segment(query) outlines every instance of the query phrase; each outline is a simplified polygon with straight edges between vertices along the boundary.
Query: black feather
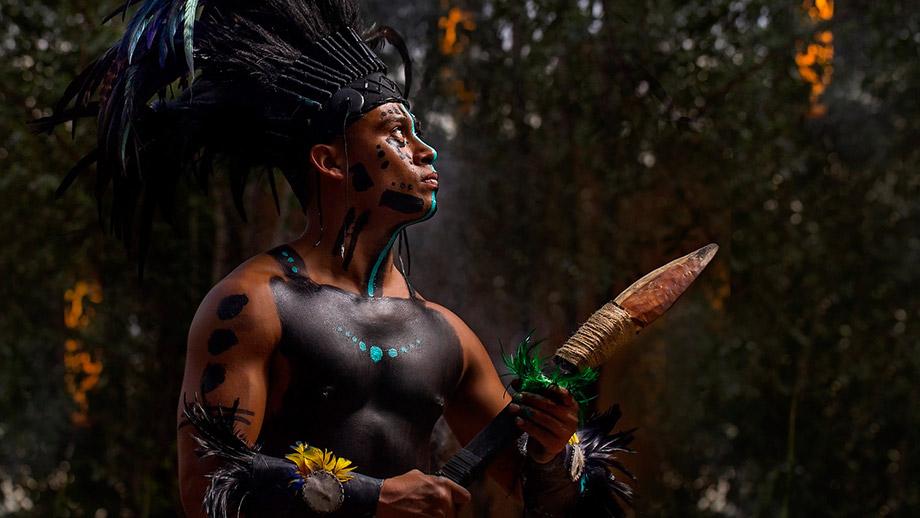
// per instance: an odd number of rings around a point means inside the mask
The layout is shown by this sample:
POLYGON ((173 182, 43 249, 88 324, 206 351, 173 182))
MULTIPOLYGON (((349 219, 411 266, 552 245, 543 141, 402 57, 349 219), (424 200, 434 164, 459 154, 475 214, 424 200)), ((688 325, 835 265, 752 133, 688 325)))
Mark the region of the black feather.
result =
MULTIPOLYGON (((320 112, 336 91, 370 73, 385 73, 386 67, 358 34, 365 30, 354 0, 126 0, 105 18, 106 22, 120 14, 130 18, 122 38, 87 66, 66 88, 50 116, 34 121, 33 130, 47 132, 65 122, 95 117, 97 135, 95 193, 100 221, 137 253, 140 264, 152 240, 152 219, 156 213, 169 217, 180 180, 191 177, 205 182, 214 161, 234 165, 227 170, 235 205, 245 221, 243 198, 250 168, 280 169, 305 210, 313 197, 303 172, 310 168, 304 149, 342 131, 341 124, 330 126, 320 112), (181 85, 173 96, 163 94, 174 85, 181 85)), ((94 160, 86 156, 67 173, 58 192, 64 192, 94 160)), ((403 41, 387 27, 378 34, 395 45, 405 60, 409 57, 403 41)), ((269 178, 273 198, 281 211, 273 176, 269 178)), ((407 62, 407 90, 411 80, 411 69, 407 62)))
POLYGON ((605 516, 618 518, 626 516, 620 502, 632 506, 635 495, 631 486, 622 479, 636 480, 635 476, 619 461, 618 454, 635 452, 629 446, 634 438, 635 429, 611 433, 622 414, 618 405, 614 405, 605 412, 592 416, 577 433, 580 440, 579 444, 585 454, 585 465, 582 480, 582 494, 578 506, 578 516, 605 516))
POLYGON ((217 406, 216 412, 210 412, 197 400, 190 402, 183 398, 183 415, 195 429, 194 438, 199 447, 195 452, 200 458, 214 457, 220 459, 220 466, 208 476, 210 482, 204 501, 205 513, 212 518, 227 518, 231 515, 230 510, 236 508, 237 515, 250 489, 252 467, 258 453, 258 446, 250 447, 233 425, 235 415, 239 406, 239 399, 235 400, 229 411, 217 406))
POLYGON ((55 192, 55 198, 60 198, 75 180, 80 173, 81 173, 93 163, 97 161, 99 155, 97 147, 80 159, 77 163, 67 174, 58 187, 55 192))

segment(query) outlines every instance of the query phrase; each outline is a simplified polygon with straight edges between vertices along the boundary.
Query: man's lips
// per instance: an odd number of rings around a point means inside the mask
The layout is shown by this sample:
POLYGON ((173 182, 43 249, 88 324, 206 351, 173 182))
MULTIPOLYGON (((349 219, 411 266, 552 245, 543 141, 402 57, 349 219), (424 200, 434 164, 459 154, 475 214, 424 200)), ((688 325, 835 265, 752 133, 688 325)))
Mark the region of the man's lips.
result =
POLYGON ((421 180, 423 184, 426 184, 434 188, 438 188, 438 179, 439 177, 437 173, 432 172, 427 174, 423 176, 421 180))

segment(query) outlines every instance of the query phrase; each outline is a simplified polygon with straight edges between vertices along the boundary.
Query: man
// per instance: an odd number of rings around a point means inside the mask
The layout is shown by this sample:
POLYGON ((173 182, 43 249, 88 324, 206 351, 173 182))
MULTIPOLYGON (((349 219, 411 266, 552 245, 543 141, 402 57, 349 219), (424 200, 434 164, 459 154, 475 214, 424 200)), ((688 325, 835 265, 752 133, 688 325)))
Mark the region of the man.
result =
MULTIPOLYGON (((403 278, 393 261, 392 245, 399 228, 430 216, 436 208, 439 177, 433 167, 435 152, 416 135, 413 116, 401 103, 380 105, 349 126, 344 139, 311 147, 311 165, 320 176, 322 211, 329 231, 313 225, 297 240, 247 261, 211 290, 197 312, 190 333, 183 394, 188 399, 200 392, 210 405, 230 407, 238 401, 238 428, 250 442, 263 442, 263 453, 281 458, 298 439, 328 449, 352 461, 363 474, 383 478, 376 515, 444 516, 471 498, 466 490, 445 478, 428 476, 428 444, 434 423, 442 413, 462 443, 468 441, 510 402, 484 347, 472 331, 450 311, 419 296, 403 278), (350 168, 346 169, 345 140, 350 168)), ((577 426, 577 407, 566 393, 556 400, 525 393, 520 428, 532 437, 529 451, 534 461, 545 464, 561 453, 577 426)), ((191 428, 185 426, 179 433, 180 473, 186 510, 192 514, 200 509, 207 467, 195 457, 191 428)), ((312 205, 311 220, 318 221, 320 207, 312 205)))
MULTIPOLYGON (((221 159, 239 202, 247 175, 254 168, 281 169, 309 216, 310 225, 299 239, 248 260, 216 285, 203 300, 191 327, 179 415, 178 446, 182 503, 188 516, 201 516, 203 500, 212 516, 241 509, 249 516, 336 512, 357 516, 450 516, 471 497, 465 489, 443 477, 429 475, 429 440, 434 422, 443 414, 461 442, 467 442, 510 402, 480 340, 455 314, 417 294, 394 260, 393 245, 407 226, 430 218, 437 211, 439 176, 434 167, 437 152, 421 140, 407 100, 412 69, 407 66, 405 94, 386 74, 386 68, 361 36, 357 8, 349 2, 328 0, 202 1, 188 0, 147 0, 135 11, 124 37, 73 82, 51 117, 38 124, 46 130, 63 121, 95 115, 99 126, 98 146, 63 180, 63 190, 92 162, 97 162, 97 195, 112 185, 112 229, 144 253, 155 210, 168 210, 181 173, 191 169, 206 179, 211 161, 221 159), (228 441, 241 440, 224 459, 200 459, 195 448, 211 439, 207 419, 233 424, 228 441), (174 98, 165 97, 166 89, 177 82, 185 88, 174 98)), ((564 390, 522 395, 511 407, 519 428, 528 434, 523 463, 510 448, 491 471, 507 485, 523 474, 526 507, 543 515, 572 511, 578 477, 567 451, 578 421, 578 406, 564 390)), ((384 28, 368 38, 394 41, 405 57, 405 46, 384 28)))

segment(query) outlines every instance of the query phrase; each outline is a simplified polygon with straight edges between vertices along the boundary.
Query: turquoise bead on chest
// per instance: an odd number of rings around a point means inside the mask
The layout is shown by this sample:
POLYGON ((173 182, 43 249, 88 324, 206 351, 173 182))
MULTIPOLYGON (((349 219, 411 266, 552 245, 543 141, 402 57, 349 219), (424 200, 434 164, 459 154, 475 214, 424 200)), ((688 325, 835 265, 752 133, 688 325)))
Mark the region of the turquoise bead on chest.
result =
POLYGON ((340 336, 345 344, 353 347, 357 347, 362 353, 366 353, 368 358, 374 363, 378 363, 385 358, 392 359, 396 359, 420 347, 422 343, 421 339, 416 339, 410 342, 401 344, 383 344, 373 343, 367 340, 343 326, 336 326, 335 330, 340 336))

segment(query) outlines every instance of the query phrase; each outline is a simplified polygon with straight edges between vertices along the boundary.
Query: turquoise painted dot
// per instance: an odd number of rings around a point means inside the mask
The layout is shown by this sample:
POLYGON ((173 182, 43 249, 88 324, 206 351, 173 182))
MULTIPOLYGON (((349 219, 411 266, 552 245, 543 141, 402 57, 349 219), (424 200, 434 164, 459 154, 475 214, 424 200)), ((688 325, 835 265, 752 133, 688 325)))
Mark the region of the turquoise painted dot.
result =
POLYGON ((375 363, 379 362, 383 356, 383 352, 380 347, 376 346, 372 346, 370 350, 370 356, 371 360, 375 363))
POLYGON ((358 338, 355 336, 353 336, 352 339, 352 341, 356 343, 357 341, 358 343, 358 338))
POLYGON ((282 255, 286 257, 288 257, 288 255, 289 255, 287 251, 282 251, 282 255))
POLYGON ((293 273, 298 273, 299 269, 295 266, 294 265, 291 269, 293 273))
POLYGON ((367 349, 366 343, 364 341, 360 341, 362 342, 359 342, 359 347, 361 351, 366 351, 367 349))
POLYGON ((294 258, 292 257, 288 257, 287 261, 290 263, 293 263, 294 262, 294 258))
POLYGON ((398 353, 398 351, 394 348, 390 348, 387 352, 388 356, 392 358, 393 358, 397 357, 398 353))
POLYGON ((421 342, 421 340, 420 339, 416 339, 415 343, 418 344, 422 343, 421 342))
POLYGON ((344 329, 340 326, 338 326, 337 329, 338 332, 342 332, 343 330, 344 329))
POLYGON ((401 350, 403 353, 407 353, 408 351, 407 347, 403 346, 402 348, 401 346, 401 350))
POLYGON ((352 335, 350 331, 345 331, 345 336, 347 337, 351 337, 352 335))

